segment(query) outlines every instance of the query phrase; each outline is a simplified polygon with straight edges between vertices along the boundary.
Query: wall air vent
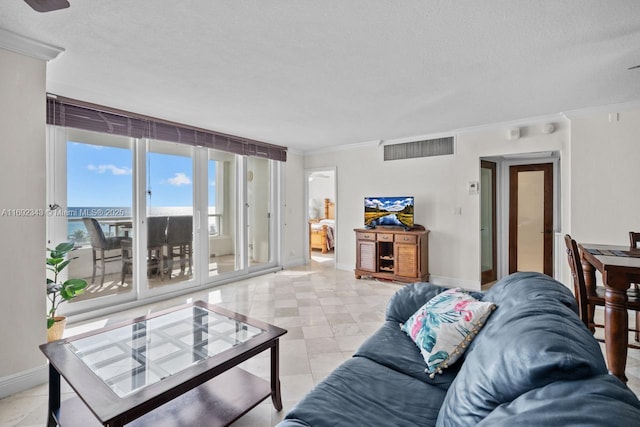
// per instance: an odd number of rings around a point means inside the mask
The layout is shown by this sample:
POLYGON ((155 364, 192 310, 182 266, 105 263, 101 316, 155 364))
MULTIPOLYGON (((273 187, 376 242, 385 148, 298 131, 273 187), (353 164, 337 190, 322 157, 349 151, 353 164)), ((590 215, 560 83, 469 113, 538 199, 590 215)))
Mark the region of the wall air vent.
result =
POLYGON ((404 143, 384 145, 384 161, 393 160, 426 157, 445 155, 450 155, 454 153, 454 136, 441 138, 408 142, 404 143))

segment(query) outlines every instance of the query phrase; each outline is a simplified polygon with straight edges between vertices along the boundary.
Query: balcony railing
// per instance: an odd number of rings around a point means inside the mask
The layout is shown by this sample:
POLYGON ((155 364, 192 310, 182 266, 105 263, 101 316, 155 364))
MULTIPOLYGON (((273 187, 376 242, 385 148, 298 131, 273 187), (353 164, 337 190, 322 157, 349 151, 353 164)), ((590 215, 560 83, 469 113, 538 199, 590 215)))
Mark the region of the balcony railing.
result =
MULTIPOLYGON (((100 224, 104 234, 107 237, 128 235, 131 229, 132 217, 94 217, 100 224)), ((90 236, 83 223, 82 218, 68 217, 68 227, 67 236, 69 240, 74 242, 79 247, 90 246, 90 236)), ((208 217, 208 233, 210 237, 216 237, 221 235, 221 226, 222 214, 210 214, 208 217)))

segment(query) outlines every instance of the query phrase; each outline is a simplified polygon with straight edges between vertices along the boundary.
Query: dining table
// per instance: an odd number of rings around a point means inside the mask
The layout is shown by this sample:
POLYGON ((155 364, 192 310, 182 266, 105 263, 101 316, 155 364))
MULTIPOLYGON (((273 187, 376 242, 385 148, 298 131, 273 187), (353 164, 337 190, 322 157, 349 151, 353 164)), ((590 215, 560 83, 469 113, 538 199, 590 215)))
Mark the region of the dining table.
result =
POLYGON ((110 232, 112 228, 115 228, 115 236, 119 236, 121 231, 123 231, 125 237, 129 237, 129 232, 131 231, 133 222, 131 218, 120 218, 116 219, 112 219, 100 220, 101 223, 108 225, 110 232))
POLYGON ((632 283, 640 283, 640 249, 627 246, 599 244, 578 243, 585 277, 586 286, 595 289, 596 283, 596 271, 600 272, 605 290, 604 324, 606 356, 609 373, 626 383, 627 379, 625 372, 627 356, 628 337, 629 327, 628 329, 627 290, 632 283))

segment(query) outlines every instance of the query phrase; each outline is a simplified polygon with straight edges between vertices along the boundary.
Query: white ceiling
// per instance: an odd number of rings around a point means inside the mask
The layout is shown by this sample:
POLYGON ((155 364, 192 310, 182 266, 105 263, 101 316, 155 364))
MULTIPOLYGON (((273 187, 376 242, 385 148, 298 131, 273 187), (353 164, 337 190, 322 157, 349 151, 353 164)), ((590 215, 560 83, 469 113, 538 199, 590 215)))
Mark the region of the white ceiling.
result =
POLYGON ((289 147, 301 152, 339 145, 441 133, 458 129, 607 105, 640 101, 640 69, 627 70, 640 63, 640 1, 634 0, 320 0, 70 0, 71 8, 39 14, 21 0, 0 1, 0 28, 64 48, 65 52, 47 64, 47 90, 56 94, 289 147))

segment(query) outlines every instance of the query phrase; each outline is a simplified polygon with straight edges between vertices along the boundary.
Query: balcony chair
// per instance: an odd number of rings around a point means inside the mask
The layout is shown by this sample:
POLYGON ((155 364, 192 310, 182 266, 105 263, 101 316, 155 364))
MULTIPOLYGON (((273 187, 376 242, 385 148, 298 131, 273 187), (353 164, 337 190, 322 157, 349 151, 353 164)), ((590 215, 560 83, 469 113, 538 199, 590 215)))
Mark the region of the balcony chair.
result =
POLYGON ((148 275, 155 274, 160 276, 163 281, 166 267, 164 260, 164 248, 166 244, 168 217, 164 216, 160 217, 147 217, 147 267, 148 275))
MULTIPOLYGON (((147 273, 148 277, 154 274, 159 275, 163 281, 166 267, 164 260, 164 248, 166 244, 167 217, 147 217, 147 273)), ((125 276, 132 273, 133 255, 132 241, 130 239, 122 241, 122 260, 121 283, 124 283, 125 276)))
POLYGON ((121 241, 125 238, 121 237, 105 237, 104 233, 98 221, 94 218, 82 218, 83 222, 89 234, 92 248, 93 269, 91 283, 95 283, 96 270, 100 267, 101 273, 100 287, 104 285, 105 267, 106 263, 119 261, 121 258, 121 253, 109 255, 105 252, 121 249, 121 241))
POLYGON ((187 262, 189 267, 188 273, 192 275, 192 266, 193 262, 192 258, 193 224, 192 216, 170 216, 168 220, 167 231, 167 254, 170 276, 174 258, 179 257, 180 261, 180 274, 184 274, 187 262))
MULTIPOLYGON (((587 288, 578 248, 576 241, 572 239, 570 235, 565 235, 565 241, 568 260, 572 275, 575 295, 578 302, 579 310, 579 317, 591 332, 595 332, 596 327, 604 328, 604 324, 598 324, 594 322, 594 314, 596 306, 605 307, 605 290, 604 286, 596 286, 594 290, 587 288)), ((636 311, 636 322, 640 308, 640 298, 636 289, 629 289, 627 293, 628 299, 627 306, 628 310, 636 311)), ((636 323, 635 327, 628 330, 638 333, 638 323, 636 323)), ((627 347, 640 349, 640 346, 629 343, 627 347)), ((599 339, 597 340, 602 342, 605 340, 599 339)))

